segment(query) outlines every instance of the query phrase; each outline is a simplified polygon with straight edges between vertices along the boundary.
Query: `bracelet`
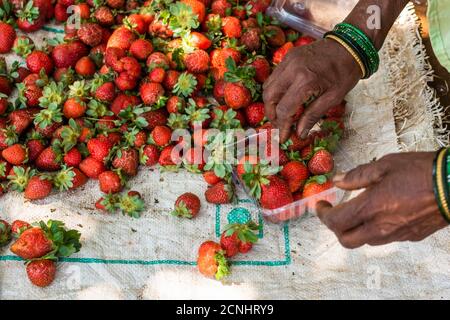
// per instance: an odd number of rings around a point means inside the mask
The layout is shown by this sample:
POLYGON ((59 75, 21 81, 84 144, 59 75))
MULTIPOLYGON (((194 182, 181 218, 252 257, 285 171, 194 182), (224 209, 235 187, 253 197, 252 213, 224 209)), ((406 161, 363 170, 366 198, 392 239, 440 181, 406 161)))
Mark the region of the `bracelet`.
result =
POLYGON ((334 31, 327 32, 324 37, 328 38, 339 39, 352 49, 351 51, 358 56, 359 60, 365 68, 365 74, 364 79, 368 78, 378 70, 380 64, 380 60, 378 52, 369 38, 359 28, 347 23, 341 23, 335 26, 334 31))
POLYGON ((332 34, 329 34, 324 37, 330 39, 331 39, 339 43, 340 44, 349 52, 360 67, 362 73, 362 77, 363 79, 365 78, 367 73, 367 69, 365 65, 359 56, 352 47, 343 40, 336 36, 332 34))
POLYGON ((442 149, 438 151, 435 161, 434 159, 433 172, 434 187, 433 187, 435 195, 438 205, 440 211, 445 220, 450 223, 450 211, 448 205, 448 194, 446 194, 444 185, 446 185, 444 180, 446 171, 446 164, 444 167, 444 158, 447 154, 447 149, 442 149))

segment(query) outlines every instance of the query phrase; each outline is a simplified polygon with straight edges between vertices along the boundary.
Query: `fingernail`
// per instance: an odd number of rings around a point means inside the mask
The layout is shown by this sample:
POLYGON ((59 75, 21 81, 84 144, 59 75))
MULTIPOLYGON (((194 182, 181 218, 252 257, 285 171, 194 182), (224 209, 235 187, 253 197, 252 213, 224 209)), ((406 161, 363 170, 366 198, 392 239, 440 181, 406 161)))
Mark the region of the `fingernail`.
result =
POLYGON ((336 173, 333 178, 333 182, 339 182, 343 181, 345 177, 345 173, 336 173))
POLYGON ((301 139, 306 139, 308 136, 308 132, 310 132, 306 129, 302 131, 301 136, 300 134, 301 139))

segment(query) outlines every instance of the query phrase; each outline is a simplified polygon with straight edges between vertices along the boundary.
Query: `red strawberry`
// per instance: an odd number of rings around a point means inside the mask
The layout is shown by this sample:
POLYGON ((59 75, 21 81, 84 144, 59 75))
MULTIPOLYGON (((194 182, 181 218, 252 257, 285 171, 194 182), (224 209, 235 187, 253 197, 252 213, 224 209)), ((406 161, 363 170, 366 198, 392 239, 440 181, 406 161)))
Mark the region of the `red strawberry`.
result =
POLYGON ((141 60, 146 60, 153 51, 153 46, 151 42, 147 40, 143 39, 138 39, 132 43, 130 48, 130 52, 136 59, 141 60))
POLYGON ((58 68, 62 68, 75 67, 76 63, 82 57, 88 55, 89 52, 86 46, 80 41, 75 41, 73 42, 60 44, 54 47, 51 54, 55 65, 58 68))
POLYGON ((161 108, 160 110, 154 110, 146 112, 141 115, 147 121, 148 125, 146 128, 148 130, 153 130, 156 126, 160 125, 161 126, 165 125, 167 121, 167 117, 161 108))
POLYGON ((240 39, 241 44, 245 46, 247 50, 251 52, 259 50, 261 47, 262 42, 261 39, 261 32, 260 28, 256 28, 254 27, 252 28, 248 28, 242 35, 240 39))
POLYGON ((185 102, 181 97, 175 96, 173 96, 169 98, 166 104, 166 108, 169 113, 178 113, 183 111, 185 107, 185 102))
POLYGON ((150 106, 154 104, 164 95, 165 91, 162 85, 159 83, 147 82, 149 83, 143 83, 140 88, 140 95, 142 100, 145 104, 150 106))
POLYGON ((129 29, 123 26, 118 28, 112 33, 112 34, 109 39, 107 44, 107 48, 112 47, 121 48, 119 49, 127 50, 129 49, 136 38, 136 35, 129 29))
POLYGON ((330 173, 334 168, 334 161, 332 155, 328 151, 324 149, 320 149, 320 150, 314 152, 313 156, 312 157, 309 161, 308 163, 308 167, 310 171, 313 175, 320 175, 330 173))
POLYGON ((210 48, 212 44, 211 40, 206 36, 200 32, 192 31, 189 36, 189 44, 198 49, 205 50, 206 50, 210 48))
POLYGON ((245 114, 247 122, 250 126, 255 127, 259 126, 264 120, 265 119, 264 104, 262 103, 253 103, 245 108, 245 114))
POLYGON ((163 82, 165 78, 166 72, 163 68, 157 67, 158 68, 154 68, 149 74, 148 77, 151 83, 152 82, 159 83, 163 83, 163 82))
POLYGON ((285 34, 282 29, 278 26, 273 25, 269 25, 264 28, 264 33, 266 34, 266 38, 269 45, 273 47, 279 47, 283 46, 286 42, 286 38, 285 34))
POLYGON ((172 152, 174 148, 173 144, 168 146, 164 147, 161 152, 158 161, 159 165, 166 167, 169 166, 175 166, 176 164, 180 159, 176 158, 172 155, 172 152))
POLYGON ((39 74, 42 68, 43 70, 44 68, 46 75, 50 75, 53 70, 53 62, 52 60, 45 52, 36 50, 29 54, 26 58, 26 60, 27 68, 33 73, 39 74))
POLYGON ((195 51, 184 56, 184 63, 188 71, 194 73, 202 73, 208 71, 210 63, 210 58, 207 52, 203 50, 195 50, 195 51))
POLYGON ((29 162, 34 162, 42 151, 46 148, 46 147, 42 141, 38 139, 32 139, 27 142, 28 156, 29 162))
POLYGON ((56 273, 56 264, 54 261, 46 259, 39 260, 32 261, 26 266, 27 275, 30 281, 35 285, 39 287, 45 287, 50 285, 54 281, 56 273))
MULTIPOLYGON (((125 109, 130 106, 136 106, 140 104, 141 102, 139 98, 135 96, 131 95, 128 95, 124 93, 121 93, 116 96, 110 107, 111 111, 116 115, 117 115, 124 109, 125 109)), ((115 128, 113 126, 111 129, 115 128)))
POLYGON ((42 199, 47 197, 51 192, 53 187, 51 180, 41 176, 35 176, 31 177, 25 189, 24 197, 27 199, 32 200, 42 199))
POLYGON ((19 134, 23 133, 28 127, 32 124, 33 120, 32 114, 28 110, 24 109, 19 109, 21 110, 16 110, 11 112, 8 117, 11 126, 14 126, 16 132, 19 134))
POLYGON ((212 241, 207 241, 202 243, 198 251, 197 266, 199 270, 204 276, 209 277, 215 277, 215 279, 220 280, 226 276, 230 274, 228 262, 225 257, 225 253, 219 244, 212 241))
POLYGON ((255 69, 255 80, 260 83, 264 83, 270 75, 271 73, 271 68, 269 62, 263 57, 257 57, 251 64, 255 69))
POLYGON ((222 19, 222 31, 225 36, 229 38, 240 38, 242 34, 242 27, 239 19, 235 17, 231 16, 227 16, 222 19))
POLYGON ((77 33, 78 38, 84 43, 89 46, 94 47, 101 43, 102 41, 102 27, 95 23, 89 23, 91 22, 87 23, 83 23, 78 30, 77 33))
POLYGON ((40 153, 35 162, 36 167, 41 170, 46 171, 56 171, 60 169, 59 156, 54 149, 50 146, 45 149, 40 153))
POLYGON ((145 34, 148 28, 148 24, 146 23, 145 19, 142 15, 134 13, 129 15, 124 19, 123 24, 130 29, 142 35, 145 34))
POLYGON ((101 6, 96 9, 94 13, 94 16, 96 20, 99 24, 103 26, 108 27, 114 24, 114 16, 112 11, 109 7, 105 6, 101 6))
POLYGON ((294 46, 292 42, 286 42, 284 45, 276 50, 273 55, 273 60, 272 60, 274 64, 278 64, 283 60, 286 55, 294 46))
POLYGON ((309 137, 305 139, 301 139, 295 132, 293 132, 290 137, 287 143, 287 150, 292 151, 299 151, 306 146, 308 146, 311 142, 311 138, 309 137))
POLYGON ((2 157, 9 163, 13 165, 20 165, 26 163, 28 160, 28 150, 23 145, 19 144, 15 144, 13 145, 8 147, 2 151, 2 157))
POLYGON ((325 117, 330 118, 341 118, 345 115, 346 107, 346 101, 344 101, 339 104, 333 107, 332 107, 326 112, 325 117))
POLYGON ((88 177, 94 179, 98 179, 99 175, 106 170, 105 166, 104 166, 103 162, 100 161, 96 159, 91 156, 89 156, 82 161, 79 166, 80 170, 88 177))
POLYGON ((70 149, 64 156, 63 160, 65 164, 69 167, 78 167, 82 160, 82 156, 80 152, 77 148, 73 147, 75 148, 70 149))
POLYGON ((319 177, 314 177, 310 179, 309 180, 305 185, 303 191, 302 198, 307 198, 318 194, 332 188, 333 186, 332 182, 328 180, 325 177, 321 176, 317 176, 319 177))
POLYGON ((300 36, 294 43, 294 45, 297 47, 301 46, 308 45, 314 42, 315 40, 314 38, 307 36, 300 36))
POLYGON ((171 214, 175 216, 192 219, 198 214, 201 205, 200 200, 195 194, 191 193, 185 193, 178 197, 175 203, 175 207, 171 214))
POLYGON ((70 187, 70 191, 71 190, 75 189, 83 185, 87 182, 88 179, 84 173, 82 172, 77 168, 72 168, 72 172, 73 171, 75 175, 72 180, 72 187, 70 187))
POLYGON ((152 166, 158 163, 158 161, 160 154, 158 148, 154 145, 146 145, 143 149, 141 157, 141 163, 147 166, 152 166))
POLYGON ((70 98, 65 101, 63 108, 63 113, 66 118, 78 118, 82 117, 85 113, 87 109, 87 106, 85 102, 78 98, 70 98))
POLYGON ((95 92, 95 98, 102 101, 107 102, 111 102, 115 99, 116 95, 116 89, 114 83, 110 82, 106 82, 99 86, 95 92))
POLYGON ((226 252, 226 257, 232 257, 239 253, 245 253, 251 250, 253 244, 257 242, 258 238, 254 231, 256 231, 260 228, 254 222, 250 221, 249 223, 243 224, 236 223, 227 225, 222 233, 220 242, 222 247, 226 252))
POLYGON ((169 91, 173 91, 174 88, 178 81, 180 74, 178 71, 173 70, 169 70, 168 72, 167 70, 163 83, 164 88, 169 91))
POLYGON ((215 171, 207 171, 203 173, 203 177, 206 183, 207 183, 210 185, 214 185, 222 181, 222 178, 218 177, 214 172, 215 171))
POLYGON ((124 0, 108 0, 105 2, 109 5, 108 6, 114 9, 120 9, 124 7, 126 3, 126 1, 124 0))
POLYGON ((108 194, 111 193, 117 193, 121 191, 122 187, 121 179, 119 175, 116 172, 112 171, 104 171, 98 176, 100 188, 101 191, 108 194))
POLYGON ((10 249, 13 253, 24 259, 34 259, 39 258, 43 256, 53 250, 53 243, 48 238, 44 231, 38 227, 33 227, 22 232, 18 239, 13 243, 10 249))
POLYGON ((293 198, 288 186, 286 182, 281 178, 277 176, 270 176, 266 178, 270 181, 266 184, 262 184, 261 189, 261 195, 260 202, 262 207, 266 209, 275 209, 284 206, 293 202, 293 198))
POLYGON ((201 24, 204 20, 206 16, 206 8, 204 4, 200 1, 196 0, 182 0, 183 3, 185 3, 191 7, 193 12, 197 15, 198 19, 198 20, 201 24))
POLYGON ((156 126, 151 133, 151 137, 152 137, 154 143, 158 146, 163 147, 170 143, 172 134, 172 130, 169 128, 165 126, 156 126))
POLYGON ((139 157, 137 151, 134 149, 128 149, 124 150, 120 150, 116 156, 112 163, 112 166, 117 169, 121 169, 123 173, 129 176, 134 176, 137 174, 137 170, 139 163, 139 157))
POLYGON ((259 13, 264 13, 267 9, 269 6, 271 2, 271 0, 251 0, 247 2, 247 7, 250 8, 251 14, 252 16, 256 16, 259 13))
POLYGON ((280 172, 283 177, 288 183, 290 192, 293 193, 299 190, 305 183, 309 176, 309 172, 307 166, 303 163, 299 161, 291 161, 284 165, 282 171, 280 172))
POLYGON ((15 235, 19 236, 19 234, 28 229, 32 226, 28 223, 24 221, 20 220, 14 220, 11 226, 11 232, 15 235))
POLYGON ((0 22, 0 53, 2 54, 9 53, 13 47, 14 41, 16 37, 16 33, 13 27, 10 25, 6 23, 2 22, 0 22))
POLYGON ((205 191, 205 197, 207 201, 207 202, 215 204, 225 204, 230 203, 234 195, 234 192, 232 186, 222 181, 209 188, 205 191))
POLYGON ((224 98, 226 103, 230 108, 235 109, 245 108, 250 104, 252 100, 250 91, 243 85, 239 83, 235 83, 227 82, 224 88, 224 98))
POLYGON ((90 77, 94 75, 96 70, 96 66, 94 62, 89 56, 85 56, 78 60, 75 66, 75 70, 77 74, 83 77, 90 77))
POLYGON ((212 2, 211 7, 211 11, 212 13, 220 15, 222 17, 228 16, 227 15, 231 12, 232 6, 227 0, 216 0, 212 2))
POLYGON ((88 149, 90 153, 91 157, 99 161, 103 162, 105 159, 109 154, 113 146, 110 140, 106 138, 103 136, 98 136, 100 137, 93 138, 88 141, 87 146, 88 149))
POLYGON ((58 22, 65 22, 69 18, 69 14, 67 12, 67 7, 59 3, 56 3, 55 7, 55 11, 54 16, 55 14, 55 20, 58 22))

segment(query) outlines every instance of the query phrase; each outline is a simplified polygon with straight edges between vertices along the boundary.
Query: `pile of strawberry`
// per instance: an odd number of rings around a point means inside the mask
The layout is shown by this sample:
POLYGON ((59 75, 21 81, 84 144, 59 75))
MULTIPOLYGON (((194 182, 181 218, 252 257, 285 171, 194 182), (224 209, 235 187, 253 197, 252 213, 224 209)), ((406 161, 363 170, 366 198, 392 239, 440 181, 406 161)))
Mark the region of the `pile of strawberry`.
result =
MULTIPOLYGON (((235 192, 230 178, 235 166, 218 162, 216 149, 220 135, 208 136, 208 129, 220 130, 254 128, 260 130, 273 128, 265 117, 262 99, 262 85, 290 49, 311 43, 313 39, 283 26, 264 14, 271 0, 150 0, 143 2, 136 0, 58 0, 55 5, 49 0, 3 0, 0 13, 0 53, 12 51, 25 59, 25 65, 15 61, 9 68, 0 60, 0 171, 1 191, 13 190, 22 191, 28 200, 45 199, 53 190, 64 191, 80 188, 89 179, 96 179, 104 195, 95 205, 100 211, 121 213, 138 218, 144 209, 144 202, 140 194, 127 188, 127 180, 136 175, 140 166, 156 166, 169 171, 182 167, 191 172, 202 174, 208 186, 204 196, 208 202, 218 204, 230 203, 235 192), (12 24, 29 33, 53 16, 57 22, 66 24, 64 40, 52 39, 39 49, 26 34, 17 36, 12 24), (192 139, 174 142, 171 138, 175 129, 186 129, 192 133, 192 139), (184 155, 174 159, 173 149, 181 142, 189 151, 184 155), (80 27, 76 27, 67 11, 69 7, 80 15, 80 27), (211 151, 211 157, 198 161, 197 156, 206 149, 211 151), (9 98, 16 86, 19 97, 13 102, 9 98), (24 29, 23 18, 34 28, 24 29)), ((327 112, 320 131, 314 131, 304 141, 294 134, 280 147, 280 168, 270 167, 256 156, 247 156, 239 160, 236 168, 243 181, 265 209, 273 209, 331 188, 329 176, 334 166, 331 154, 342 132, 345 102, 327 112)), ((196 214, 177 203, 174 215, 190 218, 196 214)), ((220 245, 212 251, 229 250, 220 245)), ((307 106, 299 106, 299 117, 307 106)))
POLYGON ((80 233, 75 230, 67 230, 62 222, 54 220, 49 220, 46 224, 42 221, 32 224, 19 220, 14 221, 11 225, 4 220, 0 220, 0 248, 9 244, 13 238, 15 242, 11 245, 10 250, 25 261, 27 275, 30 281, 35 285, 41 287, 46 287, 52 283, 56 274, 56 264, 59 259, 63 257, 67 257, 79 251, 81 247, 80 240, 80 233))

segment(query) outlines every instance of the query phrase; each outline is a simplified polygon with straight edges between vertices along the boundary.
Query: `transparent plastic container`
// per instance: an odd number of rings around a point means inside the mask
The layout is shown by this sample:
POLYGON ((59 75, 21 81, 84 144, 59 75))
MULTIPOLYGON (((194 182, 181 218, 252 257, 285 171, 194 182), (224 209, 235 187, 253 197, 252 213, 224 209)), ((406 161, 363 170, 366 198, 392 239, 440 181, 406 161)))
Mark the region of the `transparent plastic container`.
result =
POLYGON ((322 38, 323 34, 333 29, 336 24, 342 22, 355 6, 359 0, 274 0, 271 5, 267 10, 267 14, 277 19, 281 22, 301 32, 317 38, 322 38))
MULTIPOLYGON (((268 209, 262 208, 258 200, 251 195, 247 187, 239 177, 235 169, 233 173, 233 181, 238 191, 243 191, 254 203, 258 207, 265 219, 273 223, 279 223, 299 218, 308 213, 315 214, 316 212, 315 207, 317 202, 324 200, 329 202, 333 205, 341 203, 350 193, 336 187, 333 187, 325 191, 314 196, 299 200, 279 208, 270 210, 268 209)), ((339 172, 345 172, 353 169, 356 165, 351 158, 342 148, 338 147, 337 151, 333 155, 335 164, 334 173, 339 172)), ((237 154, 239 159, 249 150, 237 154)), ((247 137, 246 139, 256 139, 260 134, 255 135, 257 136, 247 137)))

